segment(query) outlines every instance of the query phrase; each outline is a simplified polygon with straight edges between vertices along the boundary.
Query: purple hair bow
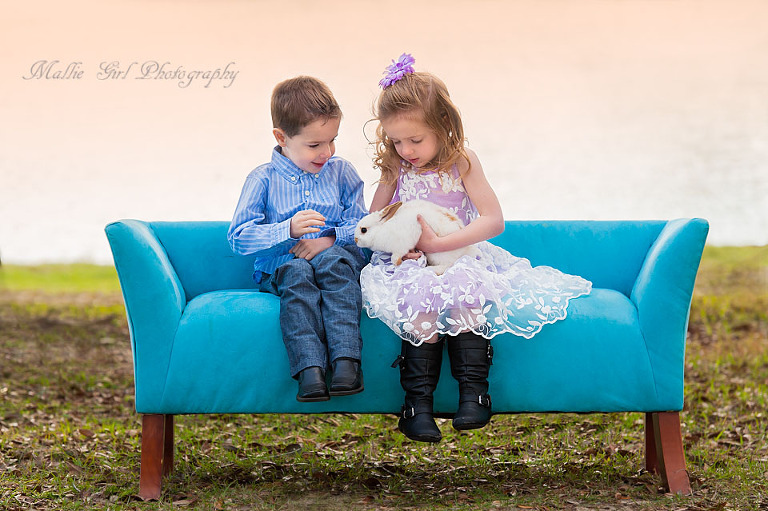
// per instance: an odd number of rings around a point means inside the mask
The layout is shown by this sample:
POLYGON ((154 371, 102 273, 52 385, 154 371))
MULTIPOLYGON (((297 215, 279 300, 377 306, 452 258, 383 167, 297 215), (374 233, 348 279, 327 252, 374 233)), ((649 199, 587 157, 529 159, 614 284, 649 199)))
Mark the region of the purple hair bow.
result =
POLYGON ((385 77, 380 80, 379 84, 383 90, 401 79, 407 74, 414 73, 414 69, 412 65, 415 63, 415 59, 409 54, 403 53, 397 60, 393 60, 391 65, 386 68, 385 72, 385 77))

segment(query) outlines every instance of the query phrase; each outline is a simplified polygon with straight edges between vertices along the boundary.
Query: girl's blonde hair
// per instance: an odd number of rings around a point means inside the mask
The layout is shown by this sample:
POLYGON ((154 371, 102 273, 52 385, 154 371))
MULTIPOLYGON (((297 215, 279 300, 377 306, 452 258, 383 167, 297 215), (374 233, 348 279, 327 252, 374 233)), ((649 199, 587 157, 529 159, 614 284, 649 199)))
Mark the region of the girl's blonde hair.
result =
POLYGON ((396 116, 414 117, 422 120, 437 136, 440 149, 434 159, 420 169, 427 171, 449 172, 452 166, 462 159, 469 165, 470 161, 465 148, 464 130, 458 109, 451 100, 446 86, 438 77, 426 72, 413 72, 405 75, 394 83, 386 87, 379 95, 374 114, 379 124, 376 130, 376 139, 373 143, 375 149, 374 166, 381 171, 381 183, 393 184, 397 182, 400 167, 411 168, 410 164, 399 156, 392 141, 388 138, 381 125, 381 121, 396 116))

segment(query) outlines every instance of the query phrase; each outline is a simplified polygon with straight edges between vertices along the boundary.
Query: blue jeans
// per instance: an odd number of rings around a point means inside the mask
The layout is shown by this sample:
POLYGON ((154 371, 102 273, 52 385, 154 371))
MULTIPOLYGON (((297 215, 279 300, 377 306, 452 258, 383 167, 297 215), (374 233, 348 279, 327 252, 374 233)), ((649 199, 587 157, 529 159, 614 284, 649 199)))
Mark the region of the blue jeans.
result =
POLYGON ((361 360, 362 340, 360 333, 360 320, 362 309, 361 289, 359 283, 360 272, 366 262, 356 245, 341 246, 333 245, 308 261, 300 258, 295 258, 278 267, 273 274, 263 274, 259 290, 280 296, 280 321, 283 338, 288 354, 291 376, 297 378, 299 372, 308 367, 318 366, 327 371, 330 363, 341 357, 361 360))

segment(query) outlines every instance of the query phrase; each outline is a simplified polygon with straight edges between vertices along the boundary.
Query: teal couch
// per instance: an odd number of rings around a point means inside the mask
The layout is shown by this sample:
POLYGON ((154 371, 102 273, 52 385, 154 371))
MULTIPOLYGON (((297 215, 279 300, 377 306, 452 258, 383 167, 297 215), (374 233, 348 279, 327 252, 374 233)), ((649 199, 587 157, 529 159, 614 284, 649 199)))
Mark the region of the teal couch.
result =
MULTIPOLYGON (((494 358, 489 380, 494 413, 543 412, 646 412, 646 467, 658 473, 671 492, 690 493, 681 438, 678 412, 683 408, 685 338, 693 287, 709 224, 703 219, 679 219, 670 221, 507 221, 504 233, 492 240, 512 253, 530 259, 533 265, 550 265, 568 273, 580 275, 594 282, 592 294, 570 301, 567 319, 546 327, 530 341, 507 334, 493 338, 494 358)), ((279 299, 257 291, 251 278, 253 258, 234 255, 226 242, 226 222, 149 222, 126 220, 108 224, 106 231, 121 284, 130 331, 134 367, 136 410, 143 415, 140 497, 148 499, 160 497, 162 476, 173 467, 173 416, 181 414, 222 413, 398 413, 404 398, 397 372, 391 365, 401 349, 399 339, 380 321, 362 317, 364 392, 319 403, 296 402, 297 384, 290 377, 278 319, 279 299)), ((443 377, 435 393, 435 413, 449 415, 457 408, 457 384, 451 377, 443 377)), ((445 359, 444 375, 451 375, 445 359)))

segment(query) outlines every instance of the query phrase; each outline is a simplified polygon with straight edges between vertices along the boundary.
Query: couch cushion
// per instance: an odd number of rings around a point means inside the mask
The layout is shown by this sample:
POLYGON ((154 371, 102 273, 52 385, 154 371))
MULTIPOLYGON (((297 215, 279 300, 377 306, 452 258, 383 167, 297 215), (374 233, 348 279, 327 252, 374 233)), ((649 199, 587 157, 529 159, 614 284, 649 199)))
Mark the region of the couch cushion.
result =
POLYGON ((364 338, 375 339, 365 344, 363 365, 366 390, 361 394, 335 398, 331 401, 320 403, 300 403, 296 401, 297 383, 290 377, 288 363, 279 325, 279 298, 269 294, 245 290, 207 292, 190 301, 185 310, 175 337, 161 408, 157 413, 236 413, 241 412, 264 413, 336 411, 385 412, 399 409, 402 397, 397 371, 389 366, 399 351, 399 341, 382 322, 365 319, 362 329, 364 338))
MULTIPOLYGON (((362 317, 364 392, 319 403, 300 403, 295 400, 297 384, 290 376, 278 320, 279 298, 247 289, 209 292, 196 297, 187 304, 175 338, 159 410, 138 410, 143 413, 288 413, 346 411, 362 413, 398 413, 404 395, 399 384, 399 371, 390 367, 400 350, 400 341, 382 322, 362 317)), ((606 289, 594 289, 591 294, 571 301, 567 319, 545 327, 540 334, 529 340, 509 334, 500 335, 492 340, 496 356, 490 374, 491 392, 495 412, 578 411, 633 411, 656 410, 658 405, 653 376, 633 303, 622 293, 606 289)), ((446 354, 441 379, 435 395, 435 412, 450 413, 456 410, 457 385, 451 374, 446 354)))
POLYGON ((493 339, 494 361, 490 375, 494 409, 537 412, 558 411, 586 412, 613 411, 643 411, 658 410, 660 405, 646 346, 640 330, 635 306, 625 295, 613 290, 597 288, 590 295, 571 300, 567 319, 544 327, 540 333, 530 340, 504 335, 493 339))

